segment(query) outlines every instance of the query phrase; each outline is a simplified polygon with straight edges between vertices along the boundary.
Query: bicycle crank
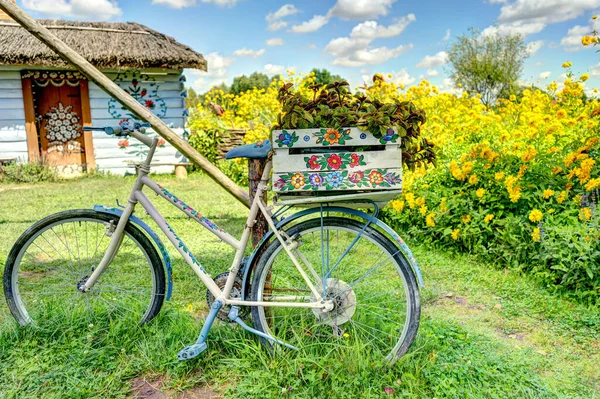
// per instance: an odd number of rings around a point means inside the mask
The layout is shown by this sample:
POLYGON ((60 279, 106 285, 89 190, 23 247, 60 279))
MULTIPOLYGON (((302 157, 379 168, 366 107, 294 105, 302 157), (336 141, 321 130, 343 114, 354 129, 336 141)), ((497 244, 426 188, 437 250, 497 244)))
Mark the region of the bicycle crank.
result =
MULTIPOLYGON (((231 299, 241 299, 242 289, 242 280, 239 275, 236 275, 230 296, 231 299)), ((231 309, 231 305, 226 305, 221 308, 217 314, 217 318, 223 321, 229 322, 233 322, 228 316, 231 309)), ((227 271, 216 276, 213 280, 222 291, 230 274, 227 271)), ((245 306, 240 308, 239 312, 239 316, 243 318, 249 314, 249 307, 245 306)), ((207 290, 206 299, 210 309, 215 299, 213 295, 207 290)))

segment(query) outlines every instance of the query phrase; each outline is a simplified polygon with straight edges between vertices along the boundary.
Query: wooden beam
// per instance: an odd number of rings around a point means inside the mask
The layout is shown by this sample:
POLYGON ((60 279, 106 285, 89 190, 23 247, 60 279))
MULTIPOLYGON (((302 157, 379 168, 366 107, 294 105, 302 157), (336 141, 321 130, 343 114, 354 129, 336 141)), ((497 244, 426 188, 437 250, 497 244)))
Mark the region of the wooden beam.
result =
MULTIPOLYGON (((79 84, 80 90, 80 96, 82 116, 82 126, 92 126, 89 93, 89 86, 88 81, 82 79, 79 84)), ((86 162, 86 167, 88 171, 95 169, 95 158, 93 142, 93 136, 91 131, 83 131, 84 141, 84 146, 86 162)))
POLYGON ((85 75, 136 115, 142 120, 148 121, 157 133, 192 161, 197 164, 214 180, 246 206, 250 208, 249 195, 238 186, 215 166, 175 133, 159 118, 128 94, 80 55, 73 50, 43 26, 23 11, 9 0, 0 0, 0 8, 14 20, 57 53, 64 59, 72 64, 85 75))
POLYGON ((40 157, 39 142, 35 118, 35 110, 32 87, 32 83, 30 78, 21 79, 25 119, 25 125, 27 141, 28 155, 28 161, 31 162, 38 160, 40 157))

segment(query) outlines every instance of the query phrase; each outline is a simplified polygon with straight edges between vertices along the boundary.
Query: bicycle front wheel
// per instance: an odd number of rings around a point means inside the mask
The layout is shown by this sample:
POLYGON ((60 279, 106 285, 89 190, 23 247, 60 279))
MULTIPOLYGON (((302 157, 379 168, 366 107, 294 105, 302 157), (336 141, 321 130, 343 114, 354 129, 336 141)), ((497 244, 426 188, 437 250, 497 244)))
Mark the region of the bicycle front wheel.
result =
MULTIPOLYGON (((253 307, 252 312, 255 328, 278 339, 298 347, 332 345, 336 348, 346 348, 389 364, 394 362, 408 350, 417 333, 420 314, 420 302, 418 286, 414 275, 409 264, 393 242, 378 231, 355 220, 336 217, 326 217, 308 220, 290 228, 285 233, 294 240, 289 244, 305 272, 303 277, 278 240, 274 240, 262 254, 253 277, 252 300, 270 302, 312 302, 316 298, 306 281, 307 277, 322 297, 333 301, 334 309, 328 312, 308 308, 263 306, 253 307)), ((262 339, 263 344, 271 347, 270 341, 262 339)))
POLYGON ((165 288, 165 278, 162 262, 155 248, 144 234, 130 222, 126 226, 122 243, 115 257, 90 291, 81 293, 77 287, 86 281, 102 258, 111 240, 109 227, 117 225, 119 217, 88 210, 71 210, 51 215, 34 224, 18 239, 8 256, 4 273, 4 289, 7 302, 14 317, 23 326, 47 321, 54 322, 84 320, 92 322, 125 318, 140 323, 148 322, 158 313, 163 303, 165 288))

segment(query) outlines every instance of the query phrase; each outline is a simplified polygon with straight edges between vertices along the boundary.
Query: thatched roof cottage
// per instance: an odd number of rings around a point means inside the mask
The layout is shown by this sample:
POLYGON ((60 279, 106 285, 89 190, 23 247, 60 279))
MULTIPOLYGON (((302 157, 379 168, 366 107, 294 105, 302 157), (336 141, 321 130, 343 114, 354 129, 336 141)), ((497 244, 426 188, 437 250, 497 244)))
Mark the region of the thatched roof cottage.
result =
MULTIPOLYGON (((133 171, 132 164, 142 156, 145 147, 96 132, 82 132, 82 126, 89 125, 100 126, 116 124, 125 119, 134 119, 132 115, 116 101, 64 61, 49 48, 12 20, 0 18, 0 159, 16 159, 23 162, 43 157, 63 175, 77 174, 94 168, 120 174, 133 171)), ((206 62, 202 55, 170 37, 137 23, 82 22, 59 20, 39 20, 68 45, 101 70, 135 98, 167 123, 180 135, 184 135, 187 112, 185 105, 184 68, 206 70, 206 62)), ((155 162, 168 165, 181 162, 182 155, 167 144, 157 150, 155 162)), ((164 165, 156 170, 172 171, 173 167, 164 165)))

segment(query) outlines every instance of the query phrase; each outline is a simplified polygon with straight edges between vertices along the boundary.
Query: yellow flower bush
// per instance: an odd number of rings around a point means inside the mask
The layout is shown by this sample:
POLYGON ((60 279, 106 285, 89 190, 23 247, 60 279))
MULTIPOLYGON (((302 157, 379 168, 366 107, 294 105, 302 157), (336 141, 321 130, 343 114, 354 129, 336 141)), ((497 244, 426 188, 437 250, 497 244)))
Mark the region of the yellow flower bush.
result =
POLYGON ((415 198, 424 199, 429 213, 436 213, 435 226, 431 226, 425 214, 408 207, 399 212, 390 207, 386 208, 386 218, 401 231, 406 230, 416 238, 447 243, 471 252, 478 252, 504 264, 527 269, 551 284, 559 284, 597 302, 600 297, 600 237, 589 232, 600 224, 600 218, 596 205, 600 199, 600 101, 585 96, 583 83, 590 77, 586 74, 577 77, 571 73, 572 62, 564 62, 568 77, 560 91, 556 82, 550 83, 545 89, 527 88, 488 107, 484 106, 477 97, 464 92, 458 94, 440 93, 425 80, 402 91, 396 84, 380 81, 372 89, 381 98, 398 98, 412 101, 426 112, 428 121, 423 127, 424 135, 436 145, 437 167, 405 173, 404 199, 415 198))

